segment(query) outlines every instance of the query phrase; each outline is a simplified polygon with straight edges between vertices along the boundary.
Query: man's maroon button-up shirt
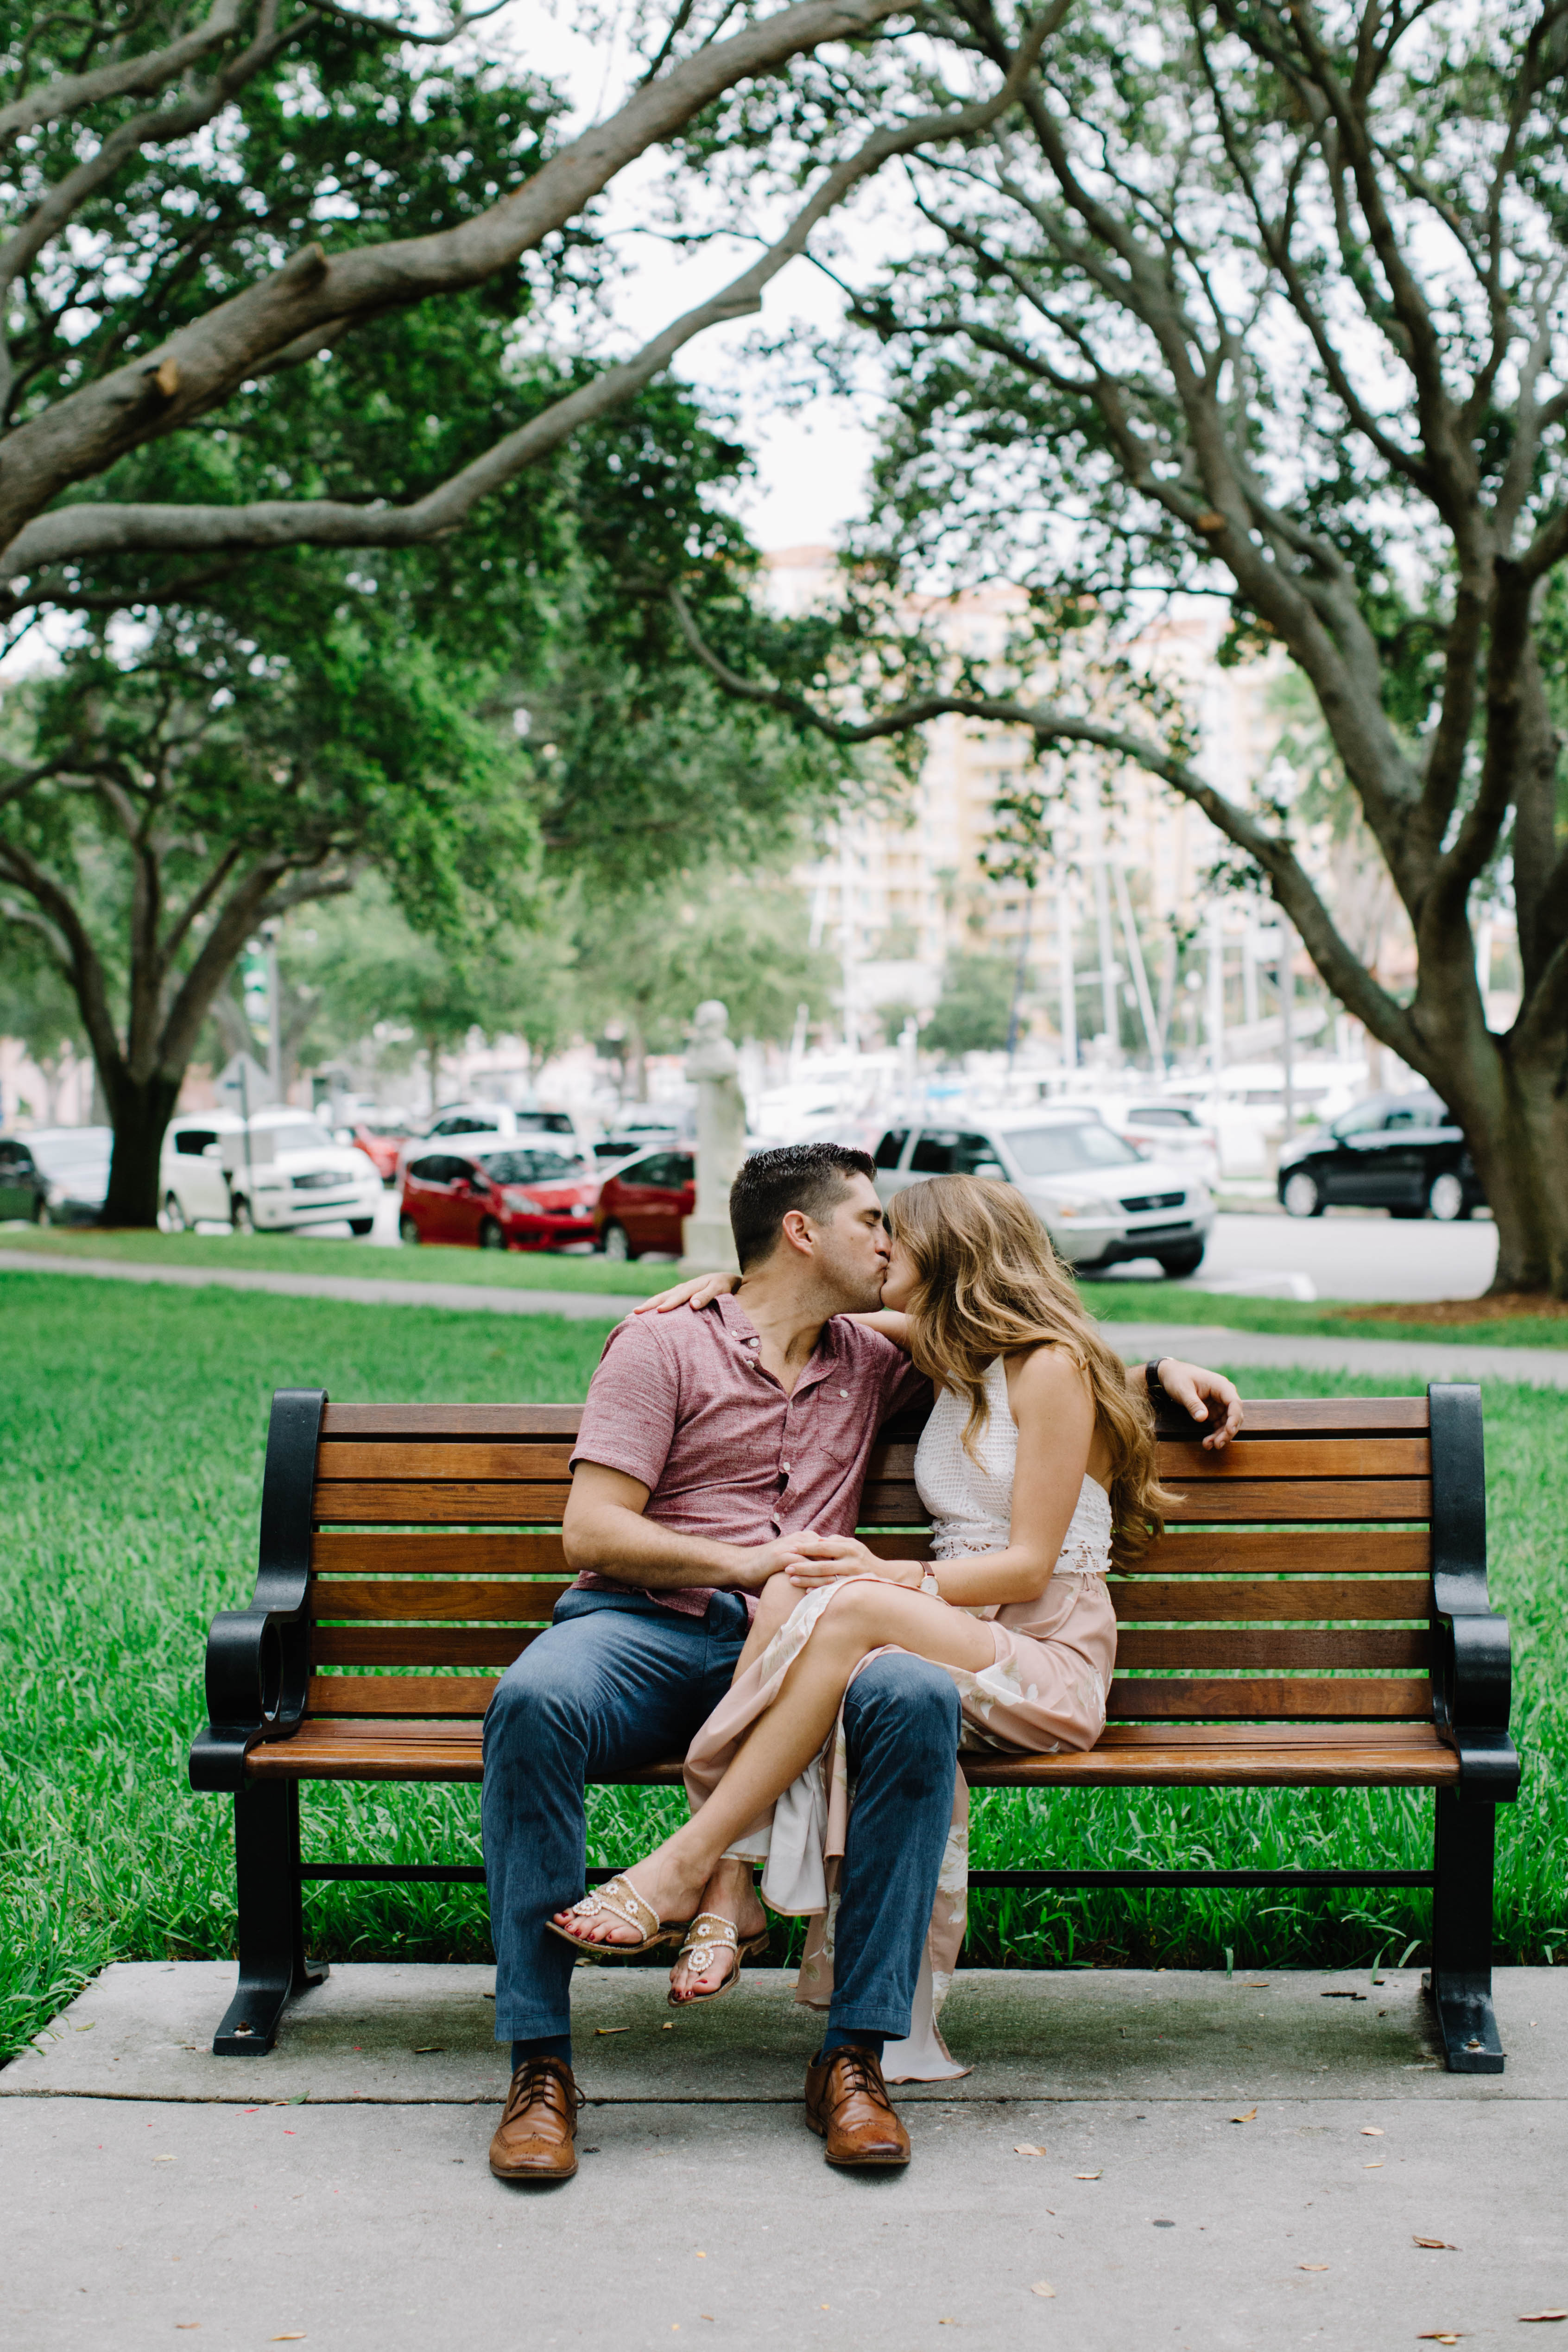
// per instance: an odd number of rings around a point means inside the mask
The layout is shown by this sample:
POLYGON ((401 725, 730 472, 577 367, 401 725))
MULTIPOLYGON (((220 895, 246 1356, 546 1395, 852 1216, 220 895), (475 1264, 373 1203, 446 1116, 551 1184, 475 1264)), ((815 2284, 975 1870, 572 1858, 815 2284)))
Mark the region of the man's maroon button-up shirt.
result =
MULTIPOLYGON (((880 1423, 894 1411, 930 1392, 905 1353, 879 1333, 844 1318, 830 1318, 791 1394, 759 1363, 759 1336, 733 1296, 723 1296, 699 1312, 687 1308, 629 1318, 613 1330, 590 1387, 571 1462, 588 1461, 625 1473, 650 1489, 645 1517, 683 1533, 742 1546, 761 1546, 791 1532, 853 1533, 870 1449, 880 1423)), ((704 1613, 712 1588, 655 1591, 648 1597, 682 1613, 704 1613)), ((634 1588, 590 1571, 576 1580, 584 1589, 626 1591, 634 1588)))

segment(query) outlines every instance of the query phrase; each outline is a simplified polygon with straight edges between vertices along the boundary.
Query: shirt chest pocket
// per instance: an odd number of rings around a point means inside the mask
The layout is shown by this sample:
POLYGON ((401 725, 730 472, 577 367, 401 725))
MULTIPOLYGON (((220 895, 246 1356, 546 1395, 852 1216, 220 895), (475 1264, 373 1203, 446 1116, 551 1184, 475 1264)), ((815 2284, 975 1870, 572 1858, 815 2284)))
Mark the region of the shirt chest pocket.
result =
POLYGON ((823 1458, 839 1465, 852 1462, 861 1449, 867 1434, 867 1409, 836 1383, 820 1386, 812 1403, 807 1423, 813 1449, 823 1458))

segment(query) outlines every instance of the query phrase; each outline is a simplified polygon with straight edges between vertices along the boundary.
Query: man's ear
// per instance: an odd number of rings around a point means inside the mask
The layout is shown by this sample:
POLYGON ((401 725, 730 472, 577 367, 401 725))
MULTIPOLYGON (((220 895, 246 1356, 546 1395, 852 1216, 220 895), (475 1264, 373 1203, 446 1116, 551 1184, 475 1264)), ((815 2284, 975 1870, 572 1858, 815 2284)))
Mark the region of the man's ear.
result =
POLYGON ((781 1222, 781 1232, 784 1239, 793 1249, 804 1255, 810 1251, 814 1244, 814 1234, 810 1221, 804 1213, 797 1210, 786 1211, 781 1222))

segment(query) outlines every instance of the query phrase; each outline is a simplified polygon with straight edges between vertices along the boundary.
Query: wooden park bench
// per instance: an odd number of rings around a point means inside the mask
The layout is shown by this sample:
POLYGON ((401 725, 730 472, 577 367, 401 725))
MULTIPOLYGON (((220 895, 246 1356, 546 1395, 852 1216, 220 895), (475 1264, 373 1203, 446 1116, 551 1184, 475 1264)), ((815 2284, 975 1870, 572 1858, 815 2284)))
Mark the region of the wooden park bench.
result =
MULTIPOLYGON (((1451 2070, 1499 2074, 1504 2063, 1489 1993, 1495 1806, 1517 1796, 1520 1767, 1510 1737, 1509 1629, 1488 1605, 1481 1404, 1477 1387, 1435 1384, 1424 1399, 1249 1402, 1245 1434, 1222 1454, 1205 1453, 1182 1415, 1162 1425, 1161 1476, 1184 1497, 1134 1575, 1111 1580, 1121 1633, 1106 1734, 1092 1751, 1023 1758, 964 1756, 973 1787, 1430 1787, 1436 1794, 1430 1870, 975 1870, 973 1886, 1431 1888, 1435 1899, 1429 1989, 1451 2070)), ((302 1780, 479 1782, 482 1717, 497 1677, 546 1624, 566 1585, 561 1525, 576 1406, 331 1403, 319 1389, 276 1393, 263 1478, 259 1568, 252 1605, 216 1617, 206 1651, 207 1725, 191 1750, 192 1786, 235 1796, 239 1980, 213 2046, 218 2055, 266 2053, 288 2000, 323 1974, 305 1958, 300 1888, 324 1880, 474 1881, 480 1870, 436 1861, 413 1866, 300 1860, 299 1794, 302 1780)), ((923 1551, 911 1460, 918 1425, 907 1420, 882 1432, 866 1482, 860 1526, 884 1557, 923 1551)), ((678 1784, 679 1759, 637 1777, 678 1784)))

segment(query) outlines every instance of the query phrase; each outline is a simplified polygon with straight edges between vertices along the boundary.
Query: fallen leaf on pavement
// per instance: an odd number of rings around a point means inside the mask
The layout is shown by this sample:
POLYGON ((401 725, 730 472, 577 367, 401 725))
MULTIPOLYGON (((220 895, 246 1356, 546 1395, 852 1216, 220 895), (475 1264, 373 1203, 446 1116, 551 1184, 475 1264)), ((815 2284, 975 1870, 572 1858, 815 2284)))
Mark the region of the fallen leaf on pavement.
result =
POLYGON ((175 2160, 174 2156, 171 2154, 154 2155, 152 2160, 157 2163, 172 2162, 175 2160))
POLYGON ((1384 2168, 1384 2160, 1378 2159, 1363 2164, 1363 2168, 1371 2169, 1384 2168))
POLYGON ((1055 2298, 1057 2291, 1051 2284, 1042 2281, 1032 2284, 1029 2291, 1037 2296, 1045 2298, 1055 2298))
POLYGON ((1553 2307, 1521 2315, 1518 2316, 1521 2322, 1552 2322, 1568 2320, 1568 2307, 1553 2307))
POLYGON ((1074 2177, 1079 2180, 1092 2181, 1097 2180, 1102 2178, 1102 2169, 1080 2172, 1074 2177))
POLYGON ((1439 2250, 1458 2251, 1457 2245, 1437 2238, 1413 2234, 1413 2243, 1420 2248, 1430 2250, 1439 2250))
POLYGON ((1354 2001, 1365 2001, 1368 1998, 1367 1994, 1346 1989, 1324 1990, 1320 1996, 1323 1998, 1344 1999, 1354 2001))
POLYGON ((414 2054, 442 2054, 445 2050, 445 2045, 419 2045, 415 2048, 414 2054))
POLYGON ((1452 2345, 1460 2340, 1459 2332, 1430 2331, 1422 2331, 1416 2340, 1429 2340, 1447 2345, 1452 2345))
POLYGON ((1306 2272, 1327 2272, 1330 2267, 1327 2263, 1300 2263, 1298 2268, 1306 2272))
POLYGON ((304 2331, 295 2331, 275 2335, 268 2340, 274 2342, 307 2340, 304 2331))
POLYGON ((1233 2116, 1230 2119, 1234 2124, 1244 2124, 1257 2119, 1258 2110, 1255 2106, 1247 2110, 1233 2116))
POLYGON ((1025 2157, 1045 2157, 1047 2152, 1044 2147, 1033 2144, 1015 2144, 1014 2152, 1025 2157))
POLYGON ((1361 2126, 1361 2136, 1376 2137, 1383 2137, 1386 2135, 1383 2126, 1361 2126))
POLYGON ((1244 1980, 1243 1989, 1253 1990, 1268 1989, 1271 1980, 1244 1980))
POLYGON ((605 2036, 630 2031, 630 2027, 623 2026, 617 2027, 600 2027, 595 2029, 596 2035, 605 2036))

